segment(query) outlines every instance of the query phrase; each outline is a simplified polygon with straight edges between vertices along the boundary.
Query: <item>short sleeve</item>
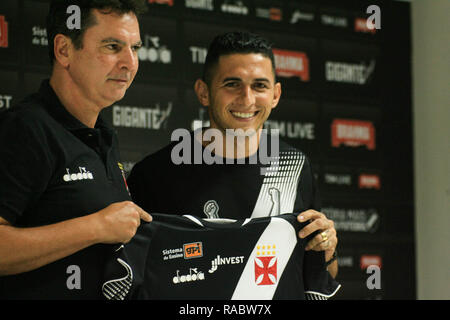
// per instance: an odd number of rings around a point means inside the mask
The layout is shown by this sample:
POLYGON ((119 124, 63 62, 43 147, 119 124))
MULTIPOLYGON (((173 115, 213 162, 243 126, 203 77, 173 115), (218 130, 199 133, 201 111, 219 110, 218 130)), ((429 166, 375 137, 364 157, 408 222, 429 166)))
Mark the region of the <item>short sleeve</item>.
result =
POLYGON ((340 288, 340 284, 332 277, 326 269, 324 253, 322 252, 310 251, 306 251, 304 258, 304 273, 303 273, 305 288, 305 293, 307 300, 326 300, 334 296, 340 288))
POLYGON ((1 114, 0 125, 0 215, 9 222, 14 225, 27 209, 33 205, 40 197, 45 190, 52 175, 52 171, 49 156, 44 139, 38 137, 37 131, 32 124, 27 124, 18 114, 8 112, 1 114))
POLYGON ((145 170, 146 167, 144 162, 138 162, 132 169, 127 179, 127 185, 128 185, 133 202, 134 202, 146 211, 150 211, 152 203, 151 197, 152 193, 152 184, 156 182, 154 179, 149 180, 145 179, 147 174, 145 170))
POLYGON ((296 208, 301 211, 305 211, 311 209, 318 211, 321 211, 321 207, 320 194, 318 188, 317 180, 315 177, 311 163, 308 157, 306 157, 299 181, 297 191, 297 197, 295 207, 296 208))

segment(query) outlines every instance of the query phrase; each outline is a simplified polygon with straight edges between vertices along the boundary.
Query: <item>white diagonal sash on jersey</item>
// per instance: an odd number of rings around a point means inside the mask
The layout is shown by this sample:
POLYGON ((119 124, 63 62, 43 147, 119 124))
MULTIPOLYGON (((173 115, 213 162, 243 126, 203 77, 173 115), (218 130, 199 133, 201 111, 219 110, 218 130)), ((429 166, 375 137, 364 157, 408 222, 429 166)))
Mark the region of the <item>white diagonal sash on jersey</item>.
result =
POLYGON ((277 262, 277 280, 275 284, 269 285, 257 285, 255 279, 255 259, 257 256, 257 245, 253 250, 248 258, 247 262, 232 296, 231 300, 269 300, 273 298, 282 274, 297 243, 297 236, 294 228, 289 222, 282 218, 273 217, 268 225, 256 243, 258 245, 268 244, 275 245, 277 262))
POLYGON ((298 180, 302 170, 305 159, 304 154, 293 149, 289 151, 281 151, 279 157, 275 157, 267 169, 254 210, 250 218, 273 216, 282 213, 293 213, 294 206, 297 193, 298 180), (279 197, 278 201, 274 201, 274 191, 277 191, 279 197))

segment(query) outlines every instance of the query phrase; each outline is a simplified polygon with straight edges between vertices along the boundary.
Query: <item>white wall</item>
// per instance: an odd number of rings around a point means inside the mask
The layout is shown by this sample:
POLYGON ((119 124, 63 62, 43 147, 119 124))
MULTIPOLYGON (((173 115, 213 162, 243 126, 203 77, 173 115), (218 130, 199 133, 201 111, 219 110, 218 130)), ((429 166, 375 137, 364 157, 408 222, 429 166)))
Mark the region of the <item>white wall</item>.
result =
POLYGON ((450 0, 415 0, 411 2, 413 53, 413 93, 415 184, 416 224, 417 293, 417 299, 450 299, 450 128, 450 0))

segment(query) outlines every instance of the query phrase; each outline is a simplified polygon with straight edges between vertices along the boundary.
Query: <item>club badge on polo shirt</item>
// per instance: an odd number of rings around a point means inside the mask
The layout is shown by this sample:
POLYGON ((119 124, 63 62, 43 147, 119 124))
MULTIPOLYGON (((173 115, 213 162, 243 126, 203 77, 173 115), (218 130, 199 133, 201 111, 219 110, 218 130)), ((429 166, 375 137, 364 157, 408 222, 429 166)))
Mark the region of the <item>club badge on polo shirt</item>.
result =
POLYGON ((66 168, 66 174, 63 175, 63 180, 66 182, 74 181, 87 180, 93 180, 94 178, 93 174, 84 167, 78 167, 79 172, 71 172, 69 168, 66 168))
POLYGON ((123 165, 122 163, 118 162, 118 166, 121 172, 124 182, 126 189, 129 195, 131 196, 129 189, 127 184, 126 177, 123 165))

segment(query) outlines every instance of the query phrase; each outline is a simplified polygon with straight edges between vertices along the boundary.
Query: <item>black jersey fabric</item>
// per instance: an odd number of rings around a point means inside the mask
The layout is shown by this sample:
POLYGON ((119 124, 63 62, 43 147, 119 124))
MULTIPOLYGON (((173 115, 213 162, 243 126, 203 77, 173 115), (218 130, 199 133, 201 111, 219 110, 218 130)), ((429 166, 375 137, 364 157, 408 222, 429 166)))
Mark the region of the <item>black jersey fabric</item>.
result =
MULTIPOLYGON (((147 212, 161 212, 180 215, 189 214, 201 217, 243 219, 251 217, 273 216, 282 212, 299 213, 308 209, 320 210, 320 202, 316 185, 309 159, 299 150, 279 140, 279 157, 271 157, 270 163, 264 163, 257 152, 253 157, 243 159, 247 164, 225 164, 227 160, 222 160, 222 164, 195 163, 194 155, 197 144, 202 152, 206 149, 193 137, 196 132, 191 132, 186 139, 190 139, 192 144, 191 162, 177 165, 172 160, 172 153, 180 142, 176 141, 155 153, 148 156, 134 166, 127 181, 133 200, 147 212)), ((271 137, 262 133, 261 142, 266 141, 268 148, 267 155, 272 155, 274 149, 271 143, 271 137)))
POLYGON ((296 234, 306 224, 297 222, 296 214, 284 214, 273 217, 257 218, 240 220, 220 219, 204 219, 188 215, 182 216, 154 214, 152 222, 141 225, 132 241, 118 249, 107 264, 104 283, 102 289, 105 298, 113 300, 132 299, 206 299, 222 300, 327 299, 335 294, 340 286, 326 271, 323 252, 304 251, 305 245, 310 238, 299 239, 296 234))
MULTIPOLYGON (((112 128, 99 117, 94 129, 88 128, 66 110, 46 79, 42 84, 39 91, 0 115, 0 216, 7 220, 12 226, 23 228, 47 225, 90 214, 102 209, 115 202, 131 200, 124 179, 123 172, 120 167, 116 136, 112 128)), ((14 275, 0 277, 0 299, 102 299, 100 291, 105 260, 111 249, 109 245, 98 244, 80 251, 72 255, 32 271, 14 275), (69 278, 77 267, 81 271, 80 288, 75 288, 67 284, 69 278)))

